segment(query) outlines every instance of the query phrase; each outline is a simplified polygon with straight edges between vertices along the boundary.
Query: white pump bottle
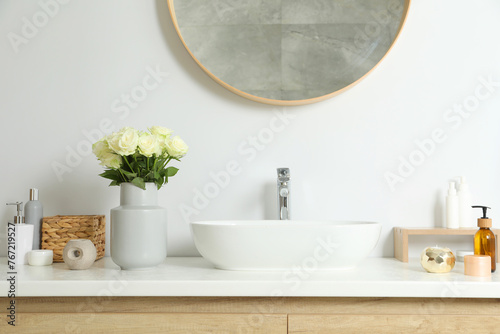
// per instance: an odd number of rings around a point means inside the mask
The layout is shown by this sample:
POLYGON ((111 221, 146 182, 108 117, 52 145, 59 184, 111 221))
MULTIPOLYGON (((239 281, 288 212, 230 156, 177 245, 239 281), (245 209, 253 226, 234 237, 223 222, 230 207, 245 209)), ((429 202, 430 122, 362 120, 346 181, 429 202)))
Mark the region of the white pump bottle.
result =
POLYGON ((455 186, 455 182, 450 182, 449 185, 448 195, 446 199, 446 228, 460 228, 459 221, 459 200, 455 186))
POLYGON ((459 209, 459 228, 476 228, 476 221, 473 217, 472 204, 472 198, 466 178, 462 176, 458 191, 459 209))
POLYGON ((22 216, 23 205, 22 207, 23 202, 18 202, 14 203, 7 203, 7 205, 17 205, 17 214, 14 218, 14 223, 10 222, 7 226, 7 258, 19 265, 28 264, 28 252, 32 251, 33 237, 33 225, 25 224, 23 214, 22 216), (12 247, 12 240, 14 243, 14 247, 12 247), (10 258, 13 253, 14 257, 10 258))

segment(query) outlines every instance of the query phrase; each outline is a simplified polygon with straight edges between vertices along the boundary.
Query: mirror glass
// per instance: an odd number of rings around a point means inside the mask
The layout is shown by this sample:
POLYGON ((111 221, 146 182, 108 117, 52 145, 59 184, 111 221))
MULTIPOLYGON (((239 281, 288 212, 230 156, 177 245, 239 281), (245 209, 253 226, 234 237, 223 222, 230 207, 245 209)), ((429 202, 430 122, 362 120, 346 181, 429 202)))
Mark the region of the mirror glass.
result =
POLYGON ((260 102, 281 105, 305 104, 320 101, 335 95, 358 82, 380 62, 389 51, 400 32, 408 12, 409 0, 169 0, 169 6, 174 24, 182 41, 197 63, 215 80, 235 93, 260 102))

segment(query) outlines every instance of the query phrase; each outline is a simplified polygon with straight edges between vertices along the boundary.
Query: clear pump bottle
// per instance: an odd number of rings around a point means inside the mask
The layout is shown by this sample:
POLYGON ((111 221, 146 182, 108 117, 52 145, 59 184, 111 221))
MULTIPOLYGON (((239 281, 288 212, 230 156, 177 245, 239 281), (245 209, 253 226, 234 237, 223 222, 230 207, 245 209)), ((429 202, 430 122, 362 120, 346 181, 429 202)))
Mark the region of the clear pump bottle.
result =
POLYGON ((480 227, 479 231, 475 233, 474 240, 474 255, 489 255, 491 258, 491 272, 494 272, 496 269, 496 259, 495 254, 496 252, 495 237, 494 233, 490 229, 492 226, 492 219, 487 217, 487 209, 491 209, 489 207, 481 206, 471 206, 474 208, 481 208, 483 211, 483 217, 478 218, 478 227, 480 227))

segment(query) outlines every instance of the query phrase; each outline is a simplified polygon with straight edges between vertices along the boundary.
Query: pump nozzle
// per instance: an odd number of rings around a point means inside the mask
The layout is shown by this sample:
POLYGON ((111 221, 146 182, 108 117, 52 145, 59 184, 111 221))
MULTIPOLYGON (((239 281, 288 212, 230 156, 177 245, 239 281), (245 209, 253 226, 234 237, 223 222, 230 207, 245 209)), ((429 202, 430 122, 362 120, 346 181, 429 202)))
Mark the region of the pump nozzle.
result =
POLYGON ((482 219, 488 219, 487 214, 487 209, 491 209, 490 207, 482 206, 472 206, 472 208, 482 208, 483 212, 483 217, 480 218, 482 219))
POLYGON ((16 224, 20 224, 24 223, 24 218, 22 213, 23 209, 23 202, 16 202, 14 203, 6 203, 6 205, 16 205, 17 207, 17 214, 14 218, 14 223, 16 224))
POLYGON ((492 221, 491 219, 487 217, 487 209, 491 209, 489 207, 483 206, 472 206, 472 208, 481 208, 483 211, 483 217, 479 218, 478 217, 477 223, 478 221, 478 226, 482 228, 487 228, 492 227, 492 221))

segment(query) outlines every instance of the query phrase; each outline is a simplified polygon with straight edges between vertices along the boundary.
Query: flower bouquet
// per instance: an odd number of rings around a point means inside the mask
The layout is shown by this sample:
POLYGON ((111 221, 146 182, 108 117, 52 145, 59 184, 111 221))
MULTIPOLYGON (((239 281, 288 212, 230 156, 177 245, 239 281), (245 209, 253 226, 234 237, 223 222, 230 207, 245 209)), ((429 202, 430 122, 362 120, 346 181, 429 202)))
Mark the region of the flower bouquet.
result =
POLYGON ((167 167, 171 160, 175 160, 179 161, 188 152, 188 147, 180 137, 176 136, 172 137, 172 130, 159 126, 153 126, 146 132, 142 132, 130 127, 125 127, 116 132, 104 137, 97 142, 93 144, 93 152, 97 158, 106 169, 100 176, 112 180, 110 186, 118 185, 129 182, 140 188, 146 190, 146 182, 153 182, 159 190, 168 180, 168 178, 174 176, 179 169, 171 166, 167 167))

